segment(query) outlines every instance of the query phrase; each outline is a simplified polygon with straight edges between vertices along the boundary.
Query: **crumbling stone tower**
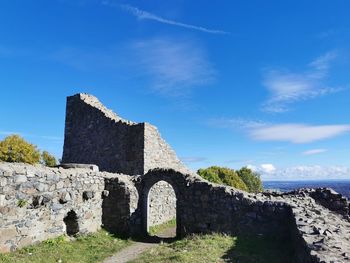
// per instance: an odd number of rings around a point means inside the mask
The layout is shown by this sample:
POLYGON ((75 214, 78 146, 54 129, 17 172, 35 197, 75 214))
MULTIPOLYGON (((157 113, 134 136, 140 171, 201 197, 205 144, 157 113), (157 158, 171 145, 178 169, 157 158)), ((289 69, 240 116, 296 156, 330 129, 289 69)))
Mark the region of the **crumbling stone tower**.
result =
POLYGON ((137 174, 142 175, 151 169, 158 168, 173 168, 174 170, 183 171, 187 170, 177 157, 175 153, 171 148, 161 137, 156 127, 148 123, 136 123, 122 119, 113 112, 102 105, 96 97, 86 94, 80 93, 67 98, 64 146, 62 161, 64 163, 76 163, 95 164, 99 166, 100 170, 105 171, 133 175, 137 174))

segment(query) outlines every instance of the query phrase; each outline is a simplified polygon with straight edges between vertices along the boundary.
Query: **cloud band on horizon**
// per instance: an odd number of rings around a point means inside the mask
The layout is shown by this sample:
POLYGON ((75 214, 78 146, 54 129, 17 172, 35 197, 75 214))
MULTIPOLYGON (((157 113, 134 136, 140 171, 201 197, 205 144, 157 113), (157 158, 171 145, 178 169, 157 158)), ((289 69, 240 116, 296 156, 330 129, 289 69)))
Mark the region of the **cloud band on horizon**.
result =
POLYGON ((218 119, 210 122, 210 124, 224 128, 242 129, 248 136, 254 140, 261 141, 274 141, 287 142, 297 144, 304 144, 331 138, 350 132, 350 124, 326 125, 315 125, 296 123, 286 123, 274 124, 238 119, 218 119))
POLYGON ((248 168, 252 169, 253 171, 258 172, 261 176, 263 181, 284 181, 307 180, 319 180, 348 179, 350 174, 350 167, 337 165, 332 166, 310 165, 303 165, 287 167, 277 167, 272 164, 257 164, 255 165, 248 165, 248 168))

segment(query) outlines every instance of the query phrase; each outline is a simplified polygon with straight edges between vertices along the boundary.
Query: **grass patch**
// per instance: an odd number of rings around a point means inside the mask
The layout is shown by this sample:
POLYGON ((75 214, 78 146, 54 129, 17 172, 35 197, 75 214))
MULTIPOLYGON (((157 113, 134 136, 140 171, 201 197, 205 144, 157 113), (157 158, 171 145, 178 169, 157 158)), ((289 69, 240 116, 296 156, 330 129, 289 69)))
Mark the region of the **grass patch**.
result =
POLYGON ((68 237, 62 236, 54 239, 50 239, 36 245, 29 246, 11 253, 5 254, 0 254, 0 262, 5 263, 52 263, 60 262, 65 263, 89 263, 98 262, 118 251, 131 243, 129 240, 120 239, 115 237, 104 230, 97 231, 99 232, 78 237, 73 241, 69 241, 68 237))
POLYGON ((155 235, 164 231, 168 229, 169 228, 176 227, 176 220, 175 218, 171 220, 162 224, 154 226, 149 227, 149 234, 151 235, 155 235))
POLYGON ((292 252, 287 246, 286 242, 282 243, 280 240, 264 237, 257 236, 243 237, 234 237, 221 234, 213 234, 209 235, 194 235, 170 244, 164 244, 147 251, 134 261, 134 263, 161 262, 220 262, 263 263, 288 263, 292 262, 292 252))
POLYGON ((236 238, 218 234, 212 235, 194 235, 170 244, 164 244, 157 247, 151 249, 142 254, 139 258, 132 262, 136 263, 149 262, 219 262, 218 260, 224 255, 226 251, 230 249, 235 243, 235 239, 236 238))

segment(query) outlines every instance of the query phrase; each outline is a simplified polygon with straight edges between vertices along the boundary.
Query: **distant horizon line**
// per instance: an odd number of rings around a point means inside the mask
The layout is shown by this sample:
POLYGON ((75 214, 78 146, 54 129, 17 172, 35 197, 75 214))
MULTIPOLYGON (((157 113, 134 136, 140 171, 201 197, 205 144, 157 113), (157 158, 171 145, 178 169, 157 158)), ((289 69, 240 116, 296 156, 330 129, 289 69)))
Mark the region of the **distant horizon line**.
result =
POLYGON ((323 179, 266 179, 268 180, 262 179, 263 184, 265 182, 304 182, 327 181, 350 181, 350 178, 331 178, 327 179, 321 178, 323 179))

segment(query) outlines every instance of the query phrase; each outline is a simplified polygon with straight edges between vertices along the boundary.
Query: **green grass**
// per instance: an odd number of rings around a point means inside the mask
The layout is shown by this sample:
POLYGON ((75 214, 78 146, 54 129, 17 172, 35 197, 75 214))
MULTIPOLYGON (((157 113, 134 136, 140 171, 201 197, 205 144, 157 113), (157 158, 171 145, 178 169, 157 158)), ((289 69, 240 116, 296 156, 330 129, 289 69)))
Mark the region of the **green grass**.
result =
POLYGON ((254 263, 258 262, 265 263, 291 263, 293 254, 288 247, 288 243, 276 239, 258 236, 242 237, 235 237, 219 234, 214 234, 210 235, 194 235, 170 244, 164 244, 147 251, 134 261, 134 263, 161 262, 217 262, 227 262, 254 263))
POLYGON ((111 255, 130 244, 131 241, 117 238, 103 230, 102 230, 95 233, 78 237, 75 241, 69 241, 67 237, 63 236, 53 239, 48 240, 36 245, 29 246, 11 253, 5 254, 0 254, 0 262, 3 263, 55 263, 59 262, 64 263, 89 263, 98 262, 111 255))
POLYGON ((164 231, 169 228, 176 227, 176 220, 175 218, 167 222, 160 225, 156 225, 156 226, 149 227, 149 234, 151 235, 155 235, 164 231))

